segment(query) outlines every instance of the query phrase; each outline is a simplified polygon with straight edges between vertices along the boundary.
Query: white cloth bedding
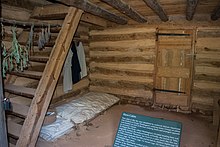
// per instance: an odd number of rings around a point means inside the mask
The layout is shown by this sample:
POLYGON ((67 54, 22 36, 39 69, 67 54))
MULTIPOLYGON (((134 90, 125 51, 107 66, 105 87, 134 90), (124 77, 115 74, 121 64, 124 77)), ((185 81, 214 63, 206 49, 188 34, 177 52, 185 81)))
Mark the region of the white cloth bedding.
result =
POLYGON ((52 141, 66 133, 74 126, 74 123, 78 124, 81 123, 85 122, 87 120, 94 118, 96 115, 110 107, 119 101, 119 98, 116 97, 112 95, 104 93, 90 92, 77 99, 70 102, 70 103, 66 104, 56 107, 57 116, 57 120, 53 123, 49 125, 45 126, 42 127, 40 135, 42 138, 48 141, 52 141))

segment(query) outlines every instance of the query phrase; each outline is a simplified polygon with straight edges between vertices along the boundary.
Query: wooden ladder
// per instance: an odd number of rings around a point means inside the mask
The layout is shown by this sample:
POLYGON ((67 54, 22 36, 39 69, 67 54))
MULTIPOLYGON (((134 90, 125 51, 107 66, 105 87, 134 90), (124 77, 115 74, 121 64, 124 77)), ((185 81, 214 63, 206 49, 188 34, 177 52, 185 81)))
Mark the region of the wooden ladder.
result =
MULTIPOLYGON (((30 61, 35 62, 47 63, 43 71, 33 71, 15 72, 9 73, 17 76, 40 80, 36 89, 27 87, 10 84, 5 84, 5 92, 11 94, 18 95, 19 103, 16 99, 11 101, 13 109, 11 114, 18 116, 21 118, 25 118, 24 121, 21 119, 17 121, 7 120, 8 131, 9 135, 14 137, 13 138, 18 138, 17 143, 15 140, 14 144, 18 147, 32 147, 36 144, 40 130, 44 120, 44 118, 48 108, 55 89, 62 69, 63 65, 71 44, 73 37, 75 33, 81 17, 83 11, 72 7, 70 7, 66 16, 63 22, 62 27, 58 35, 49 57, 40 57, 36 56, 30 57, 30 61)), ((14 146, 14 145, 10 143, 10 146, 14 146)))

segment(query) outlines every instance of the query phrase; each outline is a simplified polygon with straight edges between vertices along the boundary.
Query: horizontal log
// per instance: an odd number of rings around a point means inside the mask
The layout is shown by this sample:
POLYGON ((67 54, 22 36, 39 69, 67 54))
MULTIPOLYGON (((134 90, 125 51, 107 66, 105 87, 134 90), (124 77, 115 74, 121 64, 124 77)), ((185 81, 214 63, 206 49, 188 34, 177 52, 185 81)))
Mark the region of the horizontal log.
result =
POLYGON ((219 92, 220 90, 220 83, 215 82, 201 81, 194 81, 194 88, 198 89, 196 88, 206 90, 219 92))
POLYGON ((90 51, 90 57, 113 57, 111 56, 116 57, 145 57, 150 58, 147 56, 153 56, 156 54, 153 52, 145 52, 147 51, 141 52, 133 52, 125 51, 127 52, 119 51, 90 51))
POLYGON ((123 81, 119 81, 113 80, 111 81, 103 79, 91 79, 90 84, 90 86, 99 86, 108 87, 122 89, 126 89, 141 90, 152 90, 153 88, 153 83, 148 83, 142 84, 135 82, 123 81))
POLYGON ((60 27, 60 24, 52 24, 44 23, 40 22, 42 23, 34 22, 30 22, 26 21, 26 22, 24 21, 12 20, 1 18, 0 22, 1 20, 1 24, 2 23, 6 25, 15 25, 21 27, 31 27, 34 23, 34 27, 48 27, 49 24, 50 26, 51 27, 60 27))
POLYGON ((200 66, 196 66, 195 69, 195 74, 202 74, 209 75, 212 76, 210 75, 215 76, 220 76, 220 68, 212 67, 200 66))
POLYGON ((143 32, 144 33, 137 33, 129 34, 125 34, 111 35, 113 36, 109 35, 99 35, 91 36, 90 39, 91 42, 104 41, 113 41, 128 40, 135 40, 146 39, 146 38, 150 39, 155 40, 156 36, 155 38, 155 34, 151 33, 147 33, 143 32))
POLYGON ((206 38, 213 37, 214 38, 219 37, 220 39, 220 32, 219 34, 220 30, 220 29, 216 29, 218 28, 214 29, 198 29, 197 36, 199 38, 206 38))
POLYGON ((118 69, 110 69, 103 67, 104 68, 100 67, 96 67, 94 68, 90 68, 90 72, 92 73, 96 73, 109 74, 125 75, 130 76, 141 76, 152 77, 153 75, 153 71, 125 71, 118 69))
POLYGON ((156 33, 156 29, 155 28, 141 27, 123 27, 119 28, 108 28, 104 30, 91 30, 89 33, 90 36, 106 35, 113 35, 111 36, 118 35, 132 34, 137 33, 145 33, 154 34, 156 33))
POLYGON ((134 82, 142 84, 153 83, 153 77, 140 77, 142 76, 136 77, 121 75, 108 75, 97 73, 91 73, 89 77, 90 77, 90 79, 104 80, 115 81, 123 81, 134 82))
POLYGON ((203 111, 199 111, 206 115, 211 115, 213 111, 213 106, 207 105, 208 104, 203 104, 195 102, 193 103, 192 104, 192 109, 201 110, 203 111))
POLYGON ((92 42, 90 43, 90 47, 94 48, 97 47, 104 47, 125 48, 129 49, 134 48, 155 47, 155 40, 151 39, 142 39, 138 40, 118 41, 108 41, 92 42))
POLYGON ((133 8, 128 4, 122 0, 100 0, 104 2, 105 2, 121 12, 122 13, 126 15, 132 19, 138 22, 142 23, 147 22, 147 20, 133 8))
POLYGON ((220 53, 216 52, 204 51, 202 52, 198 51, 198 53, 196 55, 196 60, 201 61, 220 61, 220 53))
POLYGON ((112 57, 114 56, 108 57, 97 57, 99 56, 94 57, 90 57, 89 61, 91 62, 104 63, 109 63, 111 60, 111 63, 123 63, 132 64, 130 63, 139 64, 154 64, 155 58, 155 56, 153 56, 149 55, 151 56, 137 57, 112 57))
POLYGON ((214 38, 210 37, 208 38, 198 38, 197 40, 196 47, 199 48, 203 48, 207 47, 208 48, 219 49, 220 45, 220 40, 219 42, 220 38, 214 38))
POLYGON ((57 0, 57 2, 59 2, 69 6, 71 6, 84 10, 84 11, 95 15, 101 17, 110 21, 112 21, 119 24, 127 24, 127 20, 124 18, 120 16, 118 16, 114 14, 109 11, 102 8, 94 4, 89 1, 85 0, 71 0, 73 1, 65 0, 57 0))
POLYGON ((139 71, 146 72, 153 71, 154 69, 154 65, 152 64, 126 64, 110 63, 97 63, 93 62, 91 63, 90 64, 90 68, 96 68, 94 67, 105 68, 114 70, 129 71, 139 71))
POLYGON ((210 75, 202 74, 197 74, 197 72, 194 76, 194 80, 201 81, 201 80, 204 81, 217 82, 219 82, 220 84, 220 80, 219 76, 215 76, 211 75, 210 77, 210 75))
POLYGON ((220 67, 220 61, 212 61, 211 59, 211 61, 207 59, 199 59, 201 60, 196 60, 195 63, 196 66, 201 66, 214 67, 220 67))
POLYGON ((1 7, 1 17, 7 19, 21 21, 28 21, 29 17, 30 19, 31 11, 20 7, 16 7, 9 5, 2 4, 1 7))
POLYGON ((209 97, 202 97, 198 95, 192 95, 192 103, 196 103, 210 106, 213 106, 213 98, 209 97))
POLYGON ((119 95, 123 95, 133 97, 141 97, 147 99, 151 99, 152 97, 152 93, 151 91, 141 90, 125 89, 121 89, 108 87, 98 86, 90 86, 90 91, 103 92, 113 94, 119 95))

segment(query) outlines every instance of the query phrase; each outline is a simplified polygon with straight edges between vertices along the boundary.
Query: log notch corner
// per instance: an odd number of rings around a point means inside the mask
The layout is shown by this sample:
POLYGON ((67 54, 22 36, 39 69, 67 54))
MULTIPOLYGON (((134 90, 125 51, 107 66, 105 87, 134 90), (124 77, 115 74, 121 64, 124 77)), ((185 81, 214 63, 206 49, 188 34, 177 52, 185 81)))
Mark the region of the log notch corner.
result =
POLYGON ((192 20, 196 10, 196 8, 198 4, 199 0, 187 0, 186 16, 186 18, 188 21, 192 20))

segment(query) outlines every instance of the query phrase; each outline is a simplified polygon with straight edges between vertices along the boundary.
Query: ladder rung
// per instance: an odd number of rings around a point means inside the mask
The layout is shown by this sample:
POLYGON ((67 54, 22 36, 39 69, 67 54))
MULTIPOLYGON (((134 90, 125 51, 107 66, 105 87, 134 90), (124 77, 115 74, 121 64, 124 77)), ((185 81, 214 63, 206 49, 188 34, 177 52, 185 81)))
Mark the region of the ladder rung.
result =
POLYGON ((35 93, 36 90, 32 88, 28 88, 26 87, 20 86, 9 84, 8 84, 4 86, 5 90, 5 91, 13 94, 22 96, 32 98, 34 97, 35 93))

